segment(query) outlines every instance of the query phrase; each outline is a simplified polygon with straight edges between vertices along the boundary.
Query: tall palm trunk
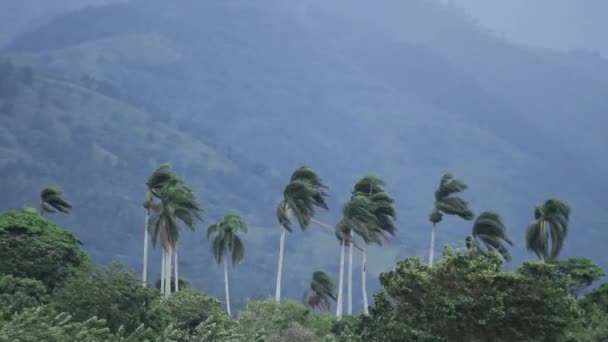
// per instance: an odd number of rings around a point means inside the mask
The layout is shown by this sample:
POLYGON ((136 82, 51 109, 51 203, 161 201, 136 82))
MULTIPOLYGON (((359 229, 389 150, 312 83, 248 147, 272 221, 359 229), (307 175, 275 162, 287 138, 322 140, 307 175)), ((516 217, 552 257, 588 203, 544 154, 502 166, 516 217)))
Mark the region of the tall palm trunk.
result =
POLYGON ((145 222, 144 231, 144 248, 142 277, 142 281, 143 287, 147 287, 147 273, 148 253, 148 243, 149 245, 148 239, 149 241, 148 232, 148 227, 150 212, 149 210, 146 210, 145 222))
POLYGON ((345 241, 341 241, 340 254, 340 260, 339 277, 338 292, 337 303, 336 316, 338 319, 342 317, 343 307, 343 287, 344 269, 345 247, 345 241))
POLYGON ((367 315, 369 314, 368 307, 368 302, 366 284, 366 272, 367 256, 366 258, 367 252, 367 244, 365 244, 362 253, 362 292, 363 298, 364 314, 367 315))
POLYGON ((227 312, 230 317, 231 315, 230 296, 229 291, 229 287, 228 268, 228 264, 227 257, 225 257, 224 260, 224 278, 225 288, 226 306, 227 312))
POLYGON ((165 297, 168 297, 171 293, 171 279, 172 249, 173 248, 169 247, 168 248, 165 252, 165 297))
POLYGON ((164 248, 161 248, 161 288, 160 290, 163 295, 165 294, 165 265, 166 267, 165 258, 165 252, 164 248))
POLYGON ((282 227, 281 226, 280 245, 279 253, 278 268, 277 274, 276 289, 275 298, 277 302, 280 302, 281 294, 282 269, 283 265, 284 247, 286 234, 286 230, 282 227))
POLYGON ((437 224, 433 223, 431 234, 431 239, 429 253, 429 267, 432 267, 433 265, 434 258, 435 244, 436 229, 436 225, 437 224))
POLYGON ((179 291, 179 287, 178 280, 179 279, 178 274, 178 252, 177 245, 175 246, 174 257, 174 265, 175 269, 174 278, 175 276, 174 282, 175 286, 174 287, 174 292, 178 292, 179 291))
MULTIPOLYGON (((348 315, 352 315, 353 312, 352 307, 352 289, 353 277, 352 279, 353 271, 353 248, 352 244, 350 245, 349 246, 349 257, 348 278, 348 308, 347 306, 348 311, 348 315)), ((353 237, 353 233, 351 230, 350 234, 351 240, 352 242, 353 237)))

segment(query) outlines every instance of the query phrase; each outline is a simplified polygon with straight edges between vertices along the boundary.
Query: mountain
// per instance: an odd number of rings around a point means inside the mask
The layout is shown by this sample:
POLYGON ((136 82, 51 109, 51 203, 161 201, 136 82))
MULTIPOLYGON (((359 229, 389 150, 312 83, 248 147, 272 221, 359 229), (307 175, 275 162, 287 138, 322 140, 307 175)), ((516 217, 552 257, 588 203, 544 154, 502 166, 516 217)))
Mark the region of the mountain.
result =
MULTIPOLYGON (((330 213, 320 213, 321 220, 335 222, 355 180, 370 172, 384 177, 397 200, 399 234, 388 247, 372 249, 369 269, 373 278, 406 255, 426 256, 430 232, 427 217, 433 203, 432 195, 443 172, 452 172, 471 186, 464 195, 477 213, 493 209, 503 216, 515 245, 513 266, 532 256, 525 251, 524 232, 537 204, 554 195, 567 200, 573 207, 571 230, 563 255, 588 256, 602 262, 602 243, 608 236, 602 229, 608 220, 602 195, 607 188, 602 176, 608 171, 604 127, 607 123, 607 64, 605 60, 523 48, 493 36, 456 9, 425 0, 331 1, 303 0, 288 4, 276 0, 246 1, 180 1, 137 1, 87 8, 63 14, 14 40, 2 54, 22 68, 32 68, 36 79, 31 86, 21 86, 13 106, 5 106, 2 123, 12 135, 0 144, 5 159, 0 175, 12 180, 1 189, 10 196, 0 200, 0 209, 35 203, 38 190, 49 181, 62 184, 75 204, 74 215, 60 219, 78 232, 97 260, 119 259, 139 271, 143 220, 142 199, 145 179, 156 163, 171 161, 197 192, 206 208, 205 228, 231 207, 243 212, 251 225, 245 261, 235 273, 236 296, 267 296, 273 291, 279 234, 274 209, 291 171, 302 163, 314 167, 330 187, 330 213)), ((304 234, 297 232, 288 236, 284 284, 287 296, 300 298, 312 270, 324 269, 336 273, 338 252, 334 237, 312 227, 304 234)), ((189 234, 180 250, 181 270, 197 286, 219 295, 222 285, 202 233, 189 234)), ((461 247, 471 224, 450 219, 439 226, 438 246, 448 243, 461 247)), ((371 279, 372 291, 377 288, 377 279, 371 279)))

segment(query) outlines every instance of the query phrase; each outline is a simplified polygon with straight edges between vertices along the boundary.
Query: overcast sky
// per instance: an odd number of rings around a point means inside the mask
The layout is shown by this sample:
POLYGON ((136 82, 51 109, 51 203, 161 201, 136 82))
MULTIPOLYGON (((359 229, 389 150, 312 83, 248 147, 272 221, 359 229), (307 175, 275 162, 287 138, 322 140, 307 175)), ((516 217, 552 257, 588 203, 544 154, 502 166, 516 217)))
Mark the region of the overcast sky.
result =
POLYGON ((576 48, 597 49, 604 57, 608 57, 608 0, 443 0, 447 2, 451 1, 463 7, 483 25, 510 40, 527 45, 565 50, 576 48))

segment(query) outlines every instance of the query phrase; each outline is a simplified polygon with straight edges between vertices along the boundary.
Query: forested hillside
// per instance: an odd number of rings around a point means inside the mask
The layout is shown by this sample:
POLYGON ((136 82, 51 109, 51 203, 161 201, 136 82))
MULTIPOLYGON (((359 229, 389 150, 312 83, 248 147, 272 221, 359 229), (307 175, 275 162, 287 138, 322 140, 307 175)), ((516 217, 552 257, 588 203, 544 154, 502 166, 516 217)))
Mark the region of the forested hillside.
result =
MULTIPOLYGON (((489 209, 500 213, 514 243, 512 261, 505 266, 512 270, 534 255, 525 249, 525 229, 534 219, 534 208, 550 197, 565 198, 573 209, 563 256, 589 256, 606 270, 608 263, 603 254, 608 216, 602 193, 608 190, 604 177, 608 171, 607 140, 602 128, 608 124, 608 62, 583 55, 566 55, 517 47, 488 33, 456 9, 425 1, 298 1, 295 5, 277 1, 139 1, 76 10, 62 15, 14 39, 0 54, 6 61, 2 65, 0 103, 0 172, 3 210, 37 205, 40 189, 49 184, 60 184, 75 206, 72 214, 56 219, 76 232, 95 261, 121 260, 136 272, 140 272, 144 223, 145 180, 156 166, 167 161, 190 183, 205 209, 205 221, 180 241, 181 274, 195 286, 218 296, 222 290, 221 276, 203 231, 232 208, 239 210, 250 225, 245 258, 233 276, 235 306, 241 306, 246 297, 267 297, 273 292, 279 241, 276 207, 292 171, 303 163, 313 167, 329 187, 329 212, 319 211, 320 220, 337 224, 356 180, 369 173, 381 175, 395 199, 398 232, 389 244, 369 249, 370 292, 378 290, 377 276, 406 256, 428 257, 434 191, 443 173, 452 172, 469 184, 464 195, 476 215, 489 209)), ((340 248, 334 235, 312 226, 303 234, 296 229, 287 237, 284 286, 285 297, 300 298, 312 272, 320 268, 337 274, 340 248)), ((446 244, 463 247, 472 222, 448 218, 438 228, 437 249, 446 244)), ((154 277, 159 277, 160 255, 151 257, 154 277)))

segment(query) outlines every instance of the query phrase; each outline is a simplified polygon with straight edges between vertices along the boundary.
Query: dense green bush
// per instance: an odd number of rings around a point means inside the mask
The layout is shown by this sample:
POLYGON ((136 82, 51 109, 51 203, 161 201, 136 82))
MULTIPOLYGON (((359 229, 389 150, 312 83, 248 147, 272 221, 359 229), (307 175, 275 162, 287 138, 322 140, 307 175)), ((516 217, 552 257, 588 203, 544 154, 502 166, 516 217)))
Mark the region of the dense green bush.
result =
POLYGON ((287 341, 290 337, 299 336, 303 338, 312 334, 316 340, 322 340, 329 335, 335 318, 327 315, 315 314, 303 305, 293 301, 289 301, 279 304, 273 299, 262 301, 248 301, 246 310, 242 311, 238 318, 239 330, 247 340, 252 340, 262 332, 266 335, 269 341, 287 341))
POLYGON ((204 322, 216 324, 222 327, 229 325, 232 322, 224 310, 220 301, 204 293, 191 288, 187 288, 173 294, 168 298, 158 302, 157 305, 160 305, 164 314, 175 328, 186 331, 192 331, 204 322))
POLYGON ((48 290, 43 283, 37 280, 25 278, 16 278, 10 275, 5 276, 0 276, 0 320, 9 320, 14 314, 22 312, 25 309, 39 306, 49 302, 48 290))
POLYGON ((404 341, 404 336, 416 341, 522 341, 527 340, 558 341, 566 336, 568 332, 577 330, 582 313, 574 297, 567 294, 568 282, 560 273, 556 266, 539 262, 527 262, 516 272, 506 272, 502 270, 502 260, 499 255, 493 253, 488 256, 473 257, 468 253, 459 252, 446 248, 443 260, 430 269, 417 258, 408 258, 398 263, 395 269, 380 275, 383 292, 377 295, 375 303, 371 308, 369 317, 363 317, 356 328, 364 341, 404 341))
POLYGON ((53 288, 71 274, 77 268, 89 264, 89 259, 86 253, 80 248, 81 242, 69 231, 61 228, 39 215, 35 210, 27 209, 20 212, 13 211, 0 214, 0 274, 11 275, 15 277, 37 279, 49 287, 53 288))
POLYGON ((141 287, 141 282, 120 265, 115 264, 110 267, 98 267, 80 270, 73 276, 67 279, 62 286, 56 289, 53 297, 56 308, 61 312, 66 312, 72 315, 75 320, 84 321, 94 316, 106 320, 109 328, 116 332, 123 325, 127 332, 133 332, 139 325, 143 324, 156 330, 164 329, 165 316, 155 303, 160 297, 159 292, 153 289, 141 287))

